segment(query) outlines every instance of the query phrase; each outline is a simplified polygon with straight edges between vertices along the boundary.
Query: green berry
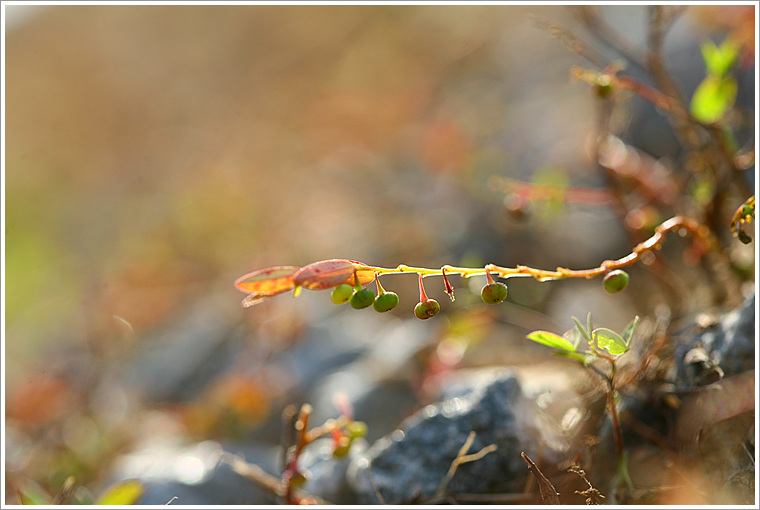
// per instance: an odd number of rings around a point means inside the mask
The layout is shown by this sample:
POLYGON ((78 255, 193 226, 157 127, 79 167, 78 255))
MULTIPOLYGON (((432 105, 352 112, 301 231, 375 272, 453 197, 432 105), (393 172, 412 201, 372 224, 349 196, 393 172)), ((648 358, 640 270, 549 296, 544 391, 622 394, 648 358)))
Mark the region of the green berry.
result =
POLYGON ((354 439, 366 436, 368 429, 366 423, 359 421, 352 421, 346 426, 346 430, 349 436, 354 439))
POLYGON ((286 474, 286 479, 291 487, 299 487, 305 484, 306 480, 305 475, 299 472, 289 472, 289 476, 286 474))
POLYGON ((333 447, 333 452, 332 454, 334 458, 340 458, 344 457, 348 454, 351 444, 351 439, 347 436, 341 436, 335 443, 333 447))
POLYGON ((354 293, 354 289, 351 285, 347 284, 341 284, 334 288, 331 294, 331 300, 336 304, 343 304, 349 301, 354 293))
POLYGON ((378 295, 373 304, 374 309, 378 312, 386 312, 391 310, 397 306, 399 302, 399 298, 397 294, 393 292, 385 292, 378 295))
POLYGON ((603 280, 603 285, 606 292, 610 294, 614 294, 624 290, 627 286, 629 281, 629 277, 628 273, 622 270, 615 270, 608 273, 603 280))
POLYGON ((372 305, 375 299, 375 293, 370 289, 364 289, 356 291, 350 299, 350 304, 353 308, 357 309, 361 309, 366 308, 372 305))
POLYGON ((604 84, 596 84, 595 91, 598 98, 604 99, 608 98, 612 93, 612 86, 608 83, 604 84))
POLYGON ((487 283, 482 289, 481 294, 482 300, 487 304, 496 304, 500 303, 506 299, 509 290, 505 284, 498 282, 487 283))
POLYGON ((440 305, 436 300, 432 299, 427 299, 427 300, 419 302, 414 309, 415 316, 420 319, 423 320, 433 317, 439 313, 440 309, 440 305))

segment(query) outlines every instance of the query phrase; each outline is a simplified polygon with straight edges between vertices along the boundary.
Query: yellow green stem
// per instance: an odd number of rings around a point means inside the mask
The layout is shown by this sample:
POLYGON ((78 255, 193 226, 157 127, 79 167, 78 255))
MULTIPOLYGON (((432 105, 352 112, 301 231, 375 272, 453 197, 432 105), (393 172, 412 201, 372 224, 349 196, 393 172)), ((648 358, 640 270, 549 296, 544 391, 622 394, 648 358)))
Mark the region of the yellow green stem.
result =
POLYGON ((366 270, 374 271, 377 275, 410 273, 422 276, 442 276, 444 272, 448 274, 457 274, 465 278, 492 273, 496 273, 500 278, 523 277, 532 277, 540 281, 573 278, 585 278, 590 279, 607 273, 612 270, 632 265, 638 261, 643 254, 659 248, 667 234, 674 231, 684 230, 693 235, 704 251, 715 249, 716 243, 708 228, 702 225, 695 220, 681 216, 676 216, 660 224, 650 238, 634 247, 632 252, 624 257, 616 260, 606 260, 599 266, 595 268, 576 270, 560 267, 553 271, 538 269, 520 265, 512 268, 488 264, 484 267, 472 268, 445 265, 441 268, 435 269, 409 266, 402 264, 394 268, 367 266, 366 270))

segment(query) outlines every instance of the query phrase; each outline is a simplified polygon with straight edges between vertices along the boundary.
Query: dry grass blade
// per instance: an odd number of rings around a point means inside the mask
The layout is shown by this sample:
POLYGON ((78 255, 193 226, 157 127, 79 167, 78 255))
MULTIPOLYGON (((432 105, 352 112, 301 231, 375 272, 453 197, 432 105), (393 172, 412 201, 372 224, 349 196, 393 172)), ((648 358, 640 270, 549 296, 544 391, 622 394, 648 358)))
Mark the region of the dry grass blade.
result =
POLYGON ((496 450, 497 446, 493 444, 487 446, 475 453, 467 455, 467 452, 472 445, 476 435, 474 431, 471 431, 462 447, 460 449, 456 457, 452 462, 448 471, 433 497, 433 500, 438 500, 443 497, 446 488, 456 472, 459 465, 477 460, 483 457, 487 454, 496 450))
POLYGON ((543 503, 547 504, 556 505, 560 505, 559 495, 552 483, 547 479, 532 460, 522 451, 521 456, 528 466, 529 469, 536 479, 538 483, 540 493, 543 503))

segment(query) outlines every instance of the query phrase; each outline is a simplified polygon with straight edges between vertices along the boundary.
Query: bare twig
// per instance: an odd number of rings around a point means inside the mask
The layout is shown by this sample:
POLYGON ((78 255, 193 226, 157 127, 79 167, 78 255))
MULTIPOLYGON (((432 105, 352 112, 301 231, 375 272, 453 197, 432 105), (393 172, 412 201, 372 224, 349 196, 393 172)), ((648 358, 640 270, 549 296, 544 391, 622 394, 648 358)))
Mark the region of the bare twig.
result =
POLYGON ((288 458, 291 447, 295 444, 296 438, 296 433, 295 424, 298 417, 298 408, 294 405, 290 404, 284 408, 281 417, 282 425, 281 429, 280 446, 281 451, 280 460, 280 470, 284 471, 288 464, 288 458))
POLYGON ((529 469, 538 482, 540 493, 542 500, 545 504, 558 505, 560 504, 559 495, 555 488, 552 484, 543 474, 533 460, 528 457, 523 451, 521 456, 528 466, 529 469))
POLYGON ((602 188, 567 187, 549 184, 536 184, 524 182, 498 175, 492 175, 488 181, 489 188, 508 194, 512 194, 539 201, 560 200, 566 203, 577 203, 587 205, 608 205, 613 201, 613 196, 609 190, 602 188))
MULTIPOLYGON (((238 456, 228 452, 224 452, 221 459, 228 464, 236 473, 252 481, 261 487, 266 489, 277 497, 284 497, 286 492, 281 479, 264 471, 260 466, 246 462, 245 460, 238 456)), ((301 489, 292 488, 294 495, 300 500, 310 500, 320 505, 329 505, 332 504, 317 496, 311 494, 301 489)))
POLYGON ((682 97, 672 80, 665 70, 663 59, 663 48, 664 38, 667 32, 676 18, 682 11, 668 9, 668 6, 659 5, 649 6, 650 13, 649 20, 648 47, 647 62, 651 74, 660 89, 676 100, 679 107, 684 109, 682 97))
POLYGON ((529 19, 539 28, 545 31, 563 44, 572 52, 586 59, 600 68, 605 68, 608 64, 608 59, 598 51, 586 44, 568 30, 559 25, 534 15, 529 15, 529 19))
POLYGON ((587 484, 589 488, 582 491, 575 491, 576 494, 580 494, 586 498, 586 504, 600 504, 599 498, 605 498, 590 482, 587 478, 584 470, 579 467, 581 466, 573 465, 567 470, 576 474, 584 480, 587 484))
POLYGON ((277 496, 284 496, 284 491, 280 478, 266 472, 259 466, 255 464, 250 464, 240 457, 225 451, 222 455, 222 460, 228 464, 235 472, 254 482, 277 496))
POLYGON ((604 19, 600 17, 595 6, 589 5, 575 6, 574 11, 592 35, 593 35, 608 48, 618 53, 631 63, 640 69, 644 70, 643 57, 640 51, 629 42, 619 35, 604 19))
POLYGON ((371 470, 372 466, 370 461, 368 468, 368 477, 369 481, 378 500, 379 504, 384 505, 386 504, 384 499, 377 486, 372 476, 372 472, 371 470))
POLYGON ((467 452, 474 441, 476 435, 475 431, 471 431, 462 447, 460 449, 456 457, 452 462, 448 471, 433 497, 433 500, 439 500, 444 494, 446 488, 456 472, 459 465, 477 460, 483 457, 487 454, 496 450, 497 446, 493 444, 487 446, 475 453, 467 455, 467 452))

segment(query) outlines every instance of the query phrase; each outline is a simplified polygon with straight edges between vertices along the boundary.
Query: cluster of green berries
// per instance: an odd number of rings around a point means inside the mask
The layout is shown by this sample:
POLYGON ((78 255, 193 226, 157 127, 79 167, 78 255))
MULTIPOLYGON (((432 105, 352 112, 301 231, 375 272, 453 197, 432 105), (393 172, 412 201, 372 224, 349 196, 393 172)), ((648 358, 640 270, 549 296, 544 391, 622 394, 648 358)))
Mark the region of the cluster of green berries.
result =
MULTIPOLYGON (((387 312, 395 308, 399 303, 399 298, 396 293, 387 291, 381 285, 378 278, 375 279, 378 290, 377 294, 372 290, 363 286, 355 276, 356 286, 345 283, 337 286, 332 290, 331 299, 336 304, 343 304, 348 302, 354 309, 362 309, 372 306, 379 313, 387 312)), ((505 284, 495 281, 489 272, 486 272, 487 282, 481 290, 481 298, 484 303, 491 305, 501 303, 507 298, 508 288, 505 284)), ((422 275, 418 274, 419 279, 420 299, 414 309, 415 316, 422 320, 432 318, 440 312, 440 304, 434 299, 430 298, 426 295, 422 280, 422 275)), ((610 294, 618 293, 627 287, 629 280, 629 275, 625 271, 619 269, 607 272, 603 280, 603 286, 606 292, 610 294)), ((447 285, 447 291, 453 299, 453 290, 443 275, 447 285)))
POLYGON ((386 291, 377 279, 378 292, 377 296, 371 289, 363 287, 357 278, 355 287, 345 283, 337 286, 332 290, 331 299, 335 304, 342 304, 349 302, 351 306, 356 309, 363 309, 372 306, 376 311, 381 313, 390 311, 396 307, 400 301, 397 293, 386 291))
MULTIPOLYGON (((371 289, 363 287, 355 276, 356 286, 346 283, 336 286, 331 293, 331 300, 336 304, 344 304, 348 302, 354 309, 363 309, 372 306, 378 312, 382 313, 394 309, 399 303, 399 298, 397 294, 384 289, 376 277, 378 291, 377 295, 371 289)), ((423 275, 419 274, 420 300, 414 308, 414 313, 417 318, 424 320, 436 316, 440 311, 440 304, 434 299, 427 297, 422 280, 423 275)), ((498 304, 506 299, 508 291, 507 286, 502 283, 494 281, 491 275, 487 273, 488 282, 481 291, 481 298, 487 304, 498 304)), ((447 286, 447 291, 453 295, 453 288, 449 291, 447 286)))

